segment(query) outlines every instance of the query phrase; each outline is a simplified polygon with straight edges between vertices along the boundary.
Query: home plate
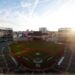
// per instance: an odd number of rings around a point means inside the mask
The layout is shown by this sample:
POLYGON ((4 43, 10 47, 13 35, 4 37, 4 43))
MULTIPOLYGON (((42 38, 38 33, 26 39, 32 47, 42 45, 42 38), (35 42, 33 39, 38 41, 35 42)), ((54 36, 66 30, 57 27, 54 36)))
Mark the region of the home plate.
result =
POLYGON ((61 65, 62 61, 63 63, 64 57, 65 56, 61 57, 61 58, 58 63, 57 65, 61 65))

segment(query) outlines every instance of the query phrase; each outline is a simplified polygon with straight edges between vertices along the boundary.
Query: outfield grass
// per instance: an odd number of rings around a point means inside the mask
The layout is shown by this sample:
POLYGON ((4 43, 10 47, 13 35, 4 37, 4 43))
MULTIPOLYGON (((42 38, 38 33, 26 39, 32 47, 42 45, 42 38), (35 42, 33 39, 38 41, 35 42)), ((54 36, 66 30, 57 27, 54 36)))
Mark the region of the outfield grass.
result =
POLYGON ((14 43, 10 45, 10 47, 13 53, 14 51, 16 55, 17 54, 22 54, 20 53, 24 54, 23 53, 25 54, 25 52, 32 51, 33 53, 37 51, 44 51, 48 53, 49 52, 51 54, 55 54, 60 51, 64 49, 63 45, 52 43, 54 42, 50 42, 40 41, 29 41, 25 42, 21 41, 23 42, 19 41, 18 42, 14 42, 14 43))

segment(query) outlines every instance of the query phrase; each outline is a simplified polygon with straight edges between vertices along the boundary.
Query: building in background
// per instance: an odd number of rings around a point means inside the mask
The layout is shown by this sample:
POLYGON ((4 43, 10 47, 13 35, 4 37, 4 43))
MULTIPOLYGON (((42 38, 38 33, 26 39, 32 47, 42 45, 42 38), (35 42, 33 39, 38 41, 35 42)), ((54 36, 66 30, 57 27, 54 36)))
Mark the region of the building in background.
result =
POLYGON ((28 35, 30 40, 34 40, 32 39, 37 40, 46 40, 47 38, 48 33, 47 35, 47 33, 43 33, 40 31, 32 31, 34 32, 30 32, 28 35))
POLYGON ((16 41, 18 40, 18 33, 17 32, 13 32, 13 40, 16 41))
POLYGON ((13 30, 10 28, 0 28, 0 41, 13 41, 13 30))
POLYGON ((24 41, 28 40, 28 35, 29 37, 28 33, 29 35, 29 31, 16 31, 18 32, 13 32, 13 37, 14 41, 24 41))
MULTIPOLYGON (((75 37, 74 33, 73 33, 71 28, 59 28, 58 31, 48 31, 47 28, 43 27, 38 29, 40 30, 38 31, 28 31, 30 30, 25 31, 21 31, 13 32, 13 36, 14 40, 20 40, 20 41, 24 40, 25 41, 35 39, 40 39, 48 41, 51 41, 57 43, 61 43, 70 42, 74 40, 71 38, 75 38, 75 37)), ((4 34, 4 32, 1 32, 0 35, 3 36, 4 34)))
POLYGON ((58 42, 58 32, 56 31, 48 31, 48 36, 47 40, 50 41, 54 42, 58 42))
POLYGON ((70 28, 59 28, 58 31, 58 38, 59 40, 58 41, 63 43, 68 42, 70 41, 70 37, 72 32, 71 33, 72 29, 70 28))
POLYGON ((47 31, 48 31, 46 27, 42 27, 38 29, 40 30, 38 31, 41 31, 43 33, 47 33, 47 31))

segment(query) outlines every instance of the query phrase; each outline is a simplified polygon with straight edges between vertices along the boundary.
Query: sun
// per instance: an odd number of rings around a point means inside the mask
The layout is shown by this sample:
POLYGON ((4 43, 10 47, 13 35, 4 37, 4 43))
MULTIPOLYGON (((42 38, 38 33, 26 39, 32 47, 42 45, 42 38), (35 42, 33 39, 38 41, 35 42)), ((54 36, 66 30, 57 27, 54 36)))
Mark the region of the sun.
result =
POLYGON ((75 28, 72 28, 72 31, 75 32, 75 28))

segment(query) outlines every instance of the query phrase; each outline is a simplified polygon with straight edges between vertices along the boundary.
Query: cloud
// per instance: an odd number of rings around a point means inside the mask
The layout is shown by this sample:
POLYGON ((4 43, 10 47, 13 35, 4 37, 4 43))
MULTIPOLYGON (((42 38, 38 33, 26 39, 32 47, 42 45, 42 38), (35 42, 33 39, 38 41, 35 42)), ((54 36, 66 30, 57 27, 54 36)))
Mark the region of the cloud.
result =
POLYGON ((56 5, 51 7, 54 9, 50 9, 50 8, 46 11, 45 11, 41 14, 43 15, 37 14, 34 12, 37 7, 39 2, 41 1, 39 0, 35 0, 37 1, 33 1, 32 3, 24 3, 24 5, 22 4, 20 5, 24 8, 26 8, 30 9, 30 12, 28 13, 21 12, 9 10, 10 9, 1 10, 0 13, 0 20, 1 20, 0 22, 2 25, 0 25, 1 26, 3 25, 6 26, 14 28, 14 30, 24 30, 29 29, 34 30, 38 30, 39 27, 46 27, 50 29, 54 28, 55 29, 59 28, 60 27, 75 27, 74 24, 75 26, 75 1, 71 0, 65 0, 67 1, 59 0, 55 1, 56 4, 54 4, 56 5))
POLYGON ((52 0, 39 0, 40 3, 48 2, 52 0))
MULTIPOLYGON (((56 28, 59 27, 66 27, 64 26, 69 27, 73 27, 71 26, 75 27, 74 24, 75 26, 75 1, 73 1, 69 0, 65 2, 61 5, 63 6, 61 6, 56 10, 52 12, 51 11, 51 10, 46 11, 42 16, 44 19, 44 21, 49 25, 47 26, 52 25, 56 27, 56 28), (57 27, 57 25, 58 25, 58 26, 57 27)), ((57 8, 59 6, 58 4, 57 8)))
POLYGON ((27 8, 29 12, 27 12, 31 15, 32 15, 38 4, 40 0, 33 0, 29 2, 29 1, 22 0, 21 3, 21 7, 26 9, 27 8))
POLYGON ((32 3, 26 2, 21 2, 21 7, 24 8, 28 8, 32 6, 32 3))
POLYGON ((35 0, 34 4, 30 13, 31 16, 34 12, 39 2, 39 0, 35 0))

